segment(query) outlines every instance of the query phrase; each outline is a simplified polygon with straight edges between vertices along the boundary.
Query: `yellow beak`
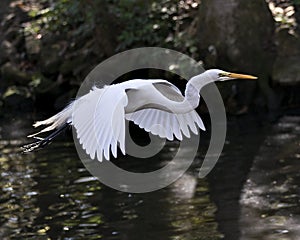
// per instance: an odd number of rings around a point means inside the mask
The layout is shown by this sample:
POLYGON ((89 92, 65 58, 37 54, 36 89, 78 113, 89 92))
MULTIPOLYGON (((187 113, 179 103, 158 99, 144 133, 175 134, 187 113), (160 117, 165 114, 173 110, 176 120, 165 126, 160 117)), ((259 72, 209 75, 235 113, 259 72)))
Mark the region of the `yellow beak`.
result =
POLYGON ((231 78, 240 79, 249 79, 254 80, 258 78, 256 77, 251 75, 247 75, 234 73, 228 73, 227 76, 231 78))

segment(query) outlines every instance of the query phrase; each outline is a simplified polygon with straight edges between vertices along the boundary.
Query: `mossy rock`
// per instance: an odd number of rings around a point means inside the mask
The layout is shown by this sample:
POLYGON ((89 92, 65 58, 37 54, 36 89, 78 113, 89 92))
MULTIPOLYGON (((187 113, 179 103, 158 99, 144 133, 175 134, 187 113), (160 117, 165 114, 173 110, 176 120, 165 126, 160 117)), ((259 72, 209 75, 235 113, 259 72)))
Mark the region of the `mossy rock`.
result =
POLYGON ((278 52, 275 62, 273 67, 272 76, 273 81, 281 84, 288 85, 294 85, 300 82, 300 69, 299 65, 300 61, 300 38, 296 36, 289 34, 287 30, 283 30, 278 32, 276 36, 276 40, 278 52))
POLYGON ((25 112, 32 111, 33 107, 33 99, 31 94, 27 87, 14 86, 10 86, 2 96, 3 108, 5 112, 8 111, 8 112, 15 111, 20 111, 25 112))
POLYGON ((5 62, 9 61, 9 59, 16 55, 16 50, 12 43, 8 41, 5 40, 1 42, 0 47, 0 64, 4 64, 5 62))
POLYGON ((8 62, 3 65, 2 65, 0 70, 1 70, 2 79, 0 86, 2 88, 6 88, 9 86, 15 84, 13 83, 17 83, 24 86, 28 85, 31 80, 32 76, 31 74, 20 70, 18 67, 9 62, 8 62))
POLYGON ((39 58, 39 64, 43 73, 48 74, 55 74, 59 72, 59 69, 62 62, 62 56, 60 56, 61 46, 58 44, 52 44, 54 45, 44 46, 42 47, 41 52, 39 58))
POLYGON ((300 55, 298 56, 294 56, 279 58, 276 59, 273 70, 272 77, 275 82, 285 85, 292 85, 299 84, 300 82, 300 69, 299 65, 300 61, 300 55))
POLYGON ((77 58, 66 60, 60 67, 60 73, 62 73, 64 75, 72 75, 76 70, 77 69, 83 65, 85 65, 86 59, 84 57, 82 58, 78 56, 77 57, 77 58))

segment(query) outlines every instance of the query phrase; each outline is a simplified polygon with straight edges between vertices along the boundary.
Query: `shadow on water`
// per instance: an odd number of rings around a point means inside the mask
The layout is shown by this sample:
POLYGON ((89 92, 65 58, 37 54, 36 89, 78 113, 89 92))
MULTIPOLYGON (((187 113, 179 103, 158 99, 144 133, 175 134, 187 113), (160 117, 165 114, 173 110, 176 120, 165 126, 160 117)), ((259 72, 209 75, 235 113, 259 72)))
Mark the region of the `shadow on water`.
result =
MULTIPOLYGON (((259 156, 264 152, 266 130, 250 117, 229 121, 227 141, 222 155, 215 168, 206 179, 198 179, 197 174, 208 143, 209 137, 203 139, 198 156, 189 171, 175 183, 168 187, 155 192, 142 194, 129 194, 111 189, 103 185, 90 175, 83 166, 77 155, 71 138, 64 136, 43 150, 30 154, 23 155, 17 153, 18 147, 24 143, 27 132, 21 132, 20 129, 26 129, 23 122, 18 126, 7 124, 2 124, 1 135, 1 147, 0 164, 1 170, 0 185, 0 239, 137 239, 172 239, 176 240, 209 239, 231 239, 248 239, 250 232, 249 221, 256 218, 272 220, 272 216, 279 216, 277 211, 258 208, 246 201, 249 197, 249 192, 255 192, 249 184, 250 180, 256 179, 255 174, 260 168, 251 167, 255 156, 254 165, 259 156)), ((158 169, 172 158, 172 153, 178 144, 174 142, 167 145, 158 156, 159 160, 151 160, 152 169, 158 169)), ((148 164, 142 164, 140 160, 127 157, 119 159, 121 168, 147 172, 148 164)), ((296 187, 295 183, 287 182, 285 186, 288 190, 279 194, 272 194, 272 201, 281 201, 287 197, 287 201, 297 201, 297 192, 290 193, 290 187, 296 187)), ((287 161, 286 171, 292 169, 298 155, 291 155, 292 161, 287 161)), ((284 211, 296 212, 300 210, 293 205, 285 205, 284 211)), ((299 177, 294 169, 295 175, 289 174, 290 181, 299 181, 299 177)), ((281 175, 280 171, 272 176, 272 181, 281 175)), ((274 231, 274 225, 266 225, 270 231, 274 231)), ((276 133, 276 127, 270 130, 269 134, 276 133)), ((256 238, 251 239, 263 239, 263 233, 256 238)), ((280 183, 286 182, 279 179, 276 186, 280 183)), ((285 149, 290 145, 286 142, 285 149)), ((261 178, 263 182, 268 180, 261 178)))
POLYGON ((300 233, 300 187, 300 116, 285 116, 277 123, 267 135, 264 142, 255 158, 248 177, 247 182, 244 186, 240 202, 241 206, 241 211, 240 224, 243 230, 241 239, 299 239, 300 233))
POLYGON ((237 117, 232 117, 227 126, 227 140, 224 147, 222 156, 220 158, 216 166, 208 177, 211 199, 217 206, 216 219, 219 224, 219 229, 224 235, 226 240, 236 240, 240 239, 242 229, 238 222, 241 212, 239 201, 241 192, 246 180, 254 158, 263 140, 268 127, 262 125, 260 120, 251 115, 242 115, 237 117))

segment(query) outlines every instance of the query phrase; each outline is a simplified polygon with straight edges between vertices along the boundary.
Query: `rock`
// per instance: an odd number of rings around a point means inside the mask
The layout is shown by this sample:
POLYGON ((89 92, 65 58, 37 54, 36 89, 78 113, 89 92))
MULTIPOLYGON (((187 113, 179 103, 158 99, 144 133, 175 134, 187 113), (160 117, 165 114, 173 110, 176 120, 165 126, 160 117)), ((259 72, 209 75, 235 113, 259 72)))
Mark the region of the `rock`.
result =
POLYGON ((300 55, 298 56, 292 56, 280 58, 277 58, 275 62, 272 75, 273 81, 281 84, 288 85, 294 85, 298 83, 300 83, 300 70, 299 66, 300 60, 300 55))
MULTIPOLYGON (((197 30, 197 45, 201 59, 212 59, 208 65, 215 65, 226 70, 249 73, 258 76, 258 81, 250 83, 252 85, 258 85, 266 100, 265 104, 270 112, 279 107, 275 93, 269 84, 269 78, 272 72, 272 67, 275 57, 275 45, 273 41, 275 27, 272 15, 265 0, 248 1, 234 0, 222 1, 224 0, 202 0, 199 9, 199 16, 197 30), (217 56, 212 56, 217 53, 217 56)), ((251 86, 251 92, 243 82, 238 82, 237 85, 240 85, 239 89, 244 88, 248 96, 241 95, 241 99, 247 100, 246 106, 254 102, 255 90, 255 86, 251 86)))
POLYGON ((210 58, 208 55, 217 54, 217 59, 215 65, 233 70, 237 69, 240 71, 255 73, 270 71, 270 61, 273 57, 271 52, 273 45, 272 40, 275 28, 272 16, 265 1, 264 0, 250 1, 230 0, 225 3, 221 0, 203 0, 199 9, 199 19, 197 37, 198 47, 202 59, 210 58))
POLYGON ((25 45, 27 54, 31 56, 31 55, 35 55, 40 53, 41 45, 40 38, 39 40, 36 36, 32 35, 29 35, 25 37, 25 45))
POLYGON ((62 62, 62 57, 60 56, 61 46, 58 44, 51 44, 53 45, 48 45, 42 46, 41 51, 39 58, 41 69, 43 73, 48 74, 55 74, 59 72, 59 69, 62 62))
POLYGON ((8 13, 10 9, 10 7, 11 1, 9 0, 2 0, 0 3, 0 15, 2 16, 8 13))
POLYGON ((2 88, 2 89, 10 85, 12 85, 16 83, 20 84, 24 86, 28 85, 32 78, 31 74, 30 74, 26 72, 22 71, 11 63, 9 62, 8 62, 3 65, 2 65, 0 71, 1 69, 2 80, 0 84, 0 88, 2 88))
POLYGON ((282 30, 277 34, 276 38, 276 42, 278 50, 278 54, 273 67, 272 76, 273 81, 281 84, 288 85, 294 85, 300 82, 300 70, 299 66, 300 58, 300 39, 293 35, 289 34, 287 30, 282 30))
POLYGON ((8 61, 10 57, 11 56, 12 56, 16 55, 16 51, 14 47, 11 42, 5 40, 1 42, 0 47, 0 64, 2 64, 8 61))
POLYGON ((86 61, 84 57, 80 58, 82 57, 77 56, 77 58, 69 59, 64 62, 60 67, 60 73, 64 75, 70 75, 79 67, 83 65, 85 61, 86 61))
POLYGON ((277 46, 277 55, 278 57, 282 57, 300 55, 300 40, 299 36, 293 35, 289 33, 288 29, 284 29, 276 33, 275 37, 275 41, 277 46))
POLYGON ((29 91, 26 87, 12 86, 6 90, 2 97, 3 101, 3 107, 5 111, 23 111, 21 112, 28 111, 32 111, 33 105, 33 100, 29 91))
POLYGON ((36 73, 33 77, 31 82, 30 85, 32 87, 33 87, 35 93, 42 93, 47 92, 51 87, 52 89, 52 85, 56 83, 52 81, 44 76, 40 73, 36 73))
POLYGON ((10 27, 5 33, 4 35, 6 40, 11 41, 9 42, 13 42, 16 38, 17 39, 20 34, 19 30, 20 31, 17 27, 10 27))

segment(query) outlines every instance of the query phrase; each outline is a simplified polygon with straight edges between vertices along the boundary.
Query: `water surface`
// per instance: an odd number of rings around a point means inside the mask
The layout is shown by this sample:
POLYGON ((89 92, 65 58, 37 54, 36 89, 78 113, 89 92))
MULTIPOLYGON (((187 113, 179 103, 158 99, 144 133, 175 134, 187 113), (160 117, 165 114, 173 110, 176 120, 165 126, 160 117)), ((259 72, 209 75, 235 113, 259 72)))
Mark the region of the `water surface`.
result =
MULTIPOLYGON (((24 126, 31 125, 23 120, 2 123, 0 146, 1 150, 0 161, 1 172, 0 183, 0 239, 153 239, 174 239, 179 240, 208 239, 294 239, 299 230, 299 152, 297 147, 300 141, 299 122, 286 118, 273 127, 262 127, 256 119, 243 117, 229 120, 227 141, 223 153, 214 170, 203 180, 196 177, 210 137, 203 137, 196 160, 188 172, 179 180, 170 186, 155 192, 142 194, 131 194, 117 191, 103 185, 87 172, 79 159, 69 134, 63 136, 46 148, 31 154, 19 154, 19 148, 26 140, 25 136, 30 130, 24 126), (278 167, 264 168, 258 164, 262 158, 266 163, 275 157, 278 161, 278 167), (259 183, 251 184, 257 177, 270 172, 271 178, 260 178, 259 183), (263 223, 263 231, 257 232, 257 228, 253 228, 253 222, 259 224, 263 223), (256 189, 261 190, 258 199, 256 189), (245 120, 248 128, 244 128, 245 120)), ((124 168, 143 172, 159 168, 170 160, 178 144, 174 142, 167 145, 156 159, 152 159, 145 163, 145 159, 136 159, 129 157, 120 159, 118 165, 124 168)))

